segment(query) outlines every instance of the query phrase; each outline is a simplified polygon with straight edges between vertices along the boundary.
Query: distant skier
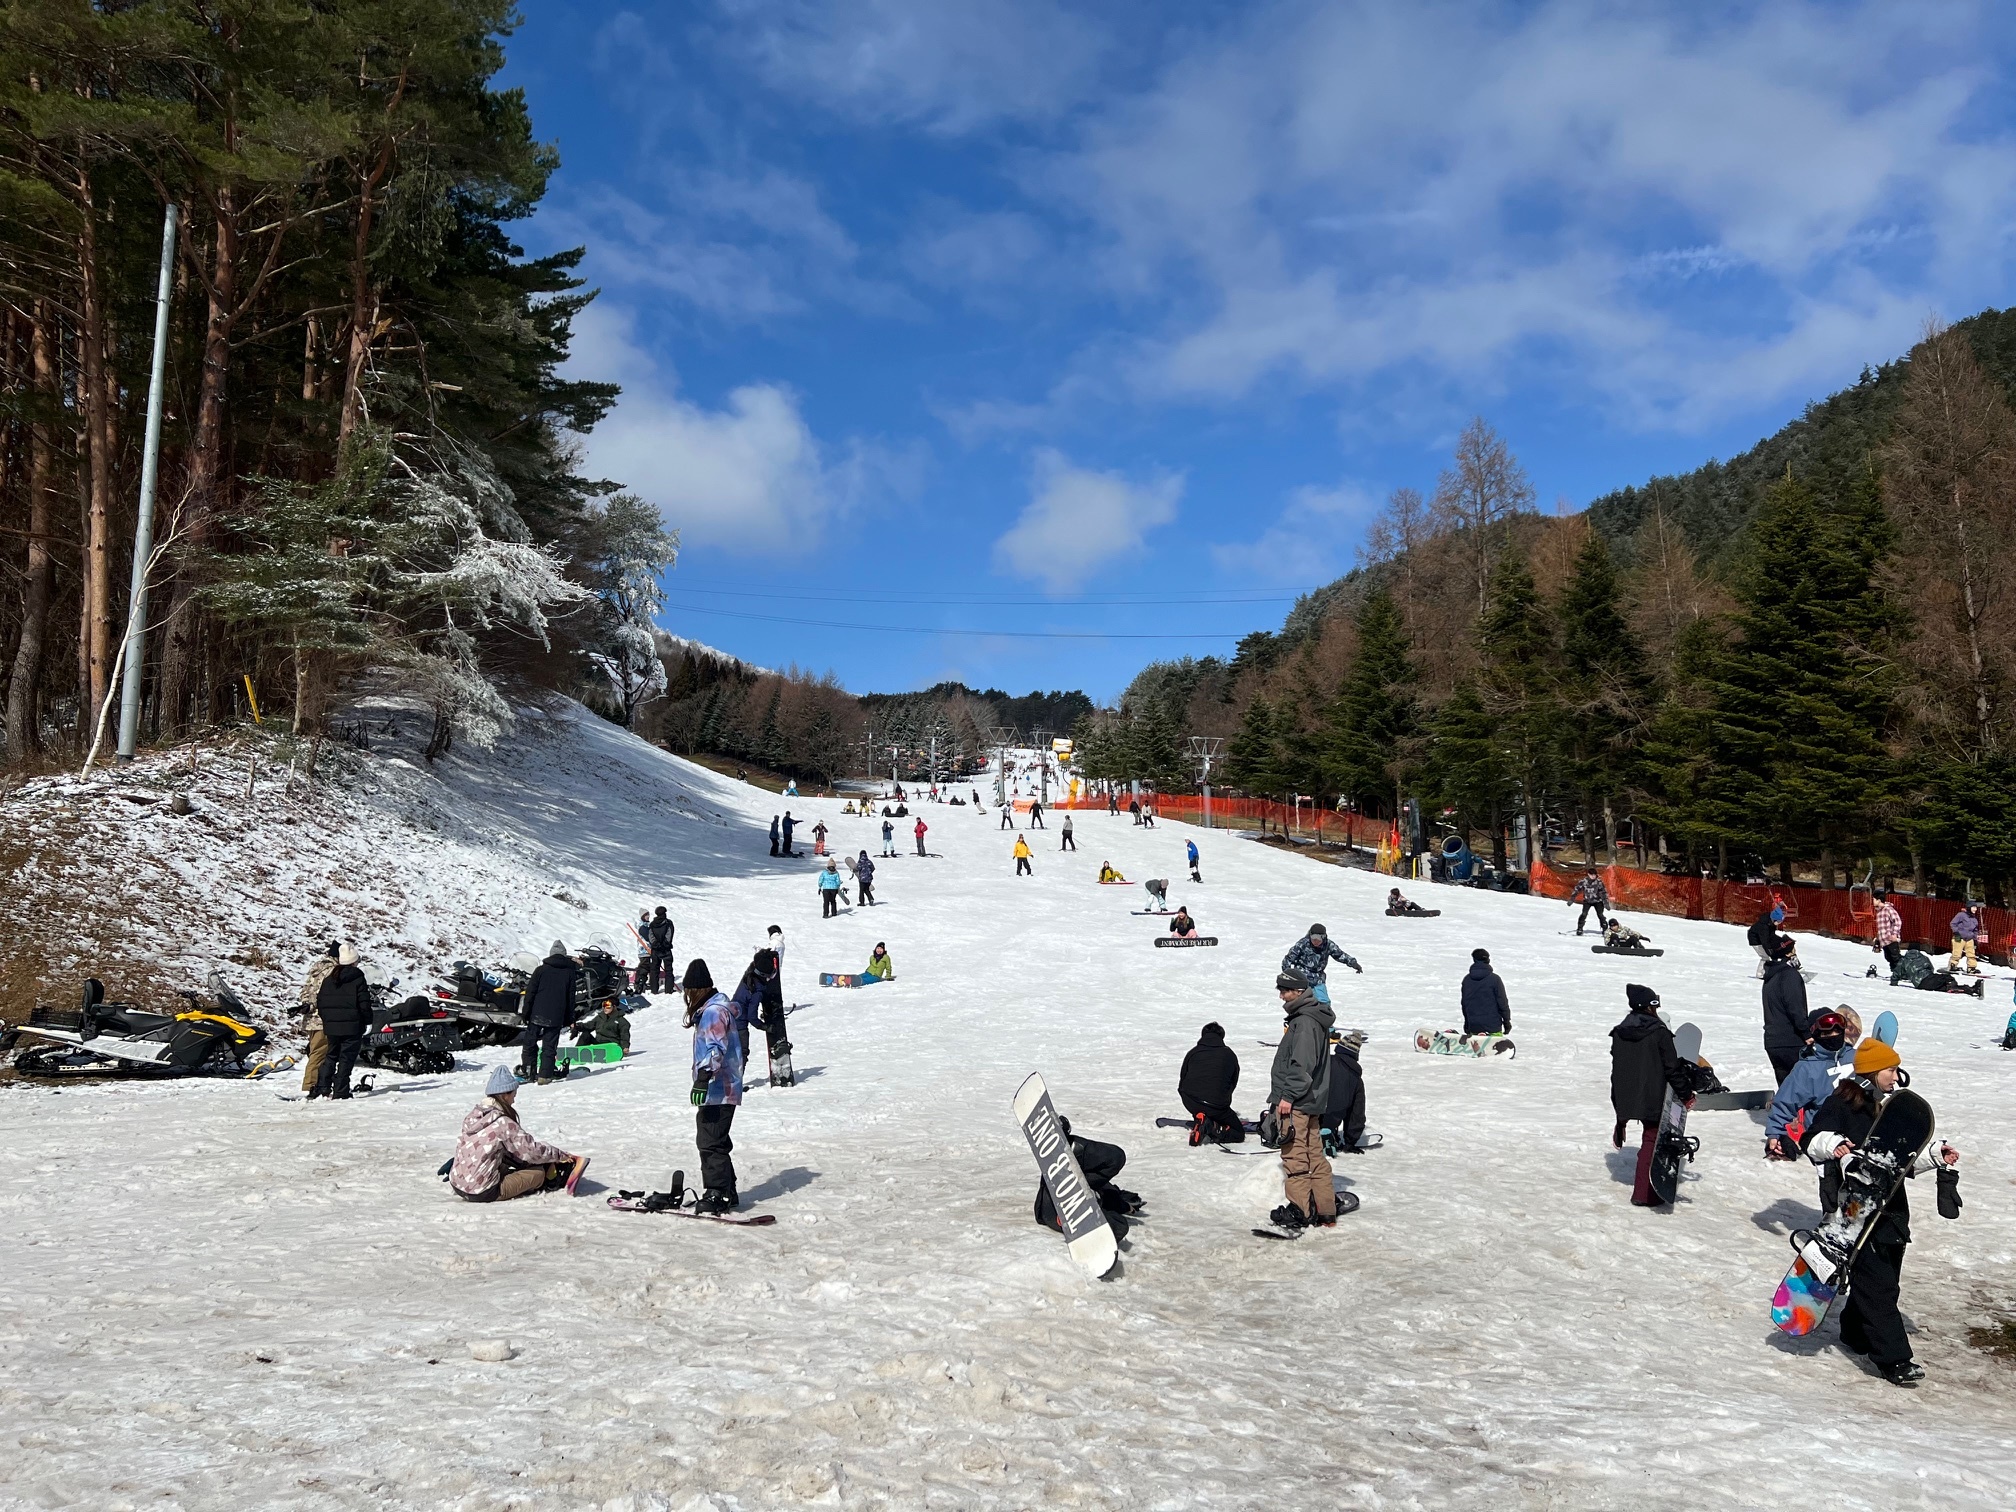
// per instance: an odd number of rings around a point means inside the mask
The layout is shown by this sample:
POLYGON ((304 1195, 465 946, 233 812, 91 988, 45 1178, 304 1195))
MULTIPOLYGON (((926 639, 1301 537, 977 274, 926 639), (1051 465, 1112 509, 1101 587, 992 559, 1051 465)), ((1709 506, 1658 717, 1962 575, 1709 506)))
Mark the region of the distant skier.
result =
POLYGON ((1168 907, 1166 894, 1168 884, 1167 879, 1152 878, 1144 881, 1144 889, 1147 893, 1149 902, 1152 909, 1166 912, 1168 907))
POLYGON ((864 849, 860 853, 854 865, 854 872, 862 904, 866 906, 874 906, 876 901, 873 894, 875 870, 874 864, 864 849))
POLYGON ((1071 814, 1067 811, 1064 816, 1063 824, 1060 834, 1060 851, 1070 850, 1075 852, 1076 848, 1071 814))
POLYGON ((1388 917, 1405 917, 1426 915, 1429 911, 1404 897, 1399 888, 1390 889, 1384 912, 1388 917))
MULTIPOLYGON (((1811 1025, 1813 1042, 1781 1083, 1768 1111, 1766 1125, 1766 1155, 1779 1160, 1796 1159, 1804 1145, 1808 1125, 1842 1080, 1852 1074, 1859 1023, 1850 1022, 1852 1011, 1826 1010, 1814 1016, 1811 1025)), ((1823 1219, 1837 1208, 1841 1174, 1838 1163, 1822 1167, 1819 1192, 1823 1219)))
POLYGON ((1472 963, 1461 984, 1460 995, 1465 1036, 1509 1034, 1512 1027, 1508 997, 1503 982, 1491 968, 1489 952, 1481 947, 1472 951, 1472 963))
POLYGON ((1575 930, 1577 936, 1582 935, 1589 913, 1594 910, 1600 927, 1607 927, 1606 911, 1609 904, 1607 889, 1596 867, 1590 865, 1570 893, 1568 900, 1570 906, 1581 905, 1575 930))
POLYGON ((1804 1050, 1810 1037, 1810 1020, 1804 979, 1795 962, 1795 944, 1789 937, 1780 936, 1774 956, 1766 964, 1766 973, 1761 991, 1765 1048, 1777 1084, 1781 1086, 1804 1050))
POLYGON ((784 814, 781 822, 782 854, 787 858, 794 857, 798 854, 793 848, 793 834, 797 823, 788 809, 784 814))
POLYGON ((1643 949, 1650 938, 1626 925, 1618 918, 1613 917, 1605 924, 1603 932, 1603 944, 1611 950, 1638 951, 1643 949))
POLYGON ((644 963, 647 985, 638 987, 639 991, 670 991, 674 990, 673 952, 676 929, 664 905, 658 905, 644 932, 648 953, 644 963))
POLYGON ((780 837, 780 821, 778 816, 773 815, 769 829, 770 853, 771 857, 780 857, 782 853, 780 837))
POLYGON ((1180 938, 1188 938, 1196 936, 1197 932, 1194 921, 1185 906, 1180 906, 1169 923, 1169 933, 1180 938))
POLYGON ((1125 883, 1127 879, 1107 862, 1102 862, 1097 881, 1102 884, 1119 883, 1125 883))
POLYGON ((1646 1206, 1659 1205, 1651 1186, 1651 1173, 1667 1089, 1684 1099, 1693 1096, 1692 1072, 1681 1064, 1673 1033, 1658 1016, 1659 996, 1652 988, 1630 983, 1626 989, 1628 1016, 1611 1030, 1611 1095, 1615 1122, 1612 1134, 1612 1148, 1624 1148, 1627 1123, 1635 1121, 1641 1124, 1641 1140, 1634 1175, 1632 1204, 1646 1206))
POLYGON ((1012 805, 1008 799, 1004 797, 1000 805, 1000 818, 999 829, 1012 831, 1015 827, 1013 820, 1013 810, 1012 805))
POLYGON ((893 843, 894 829, 893 823, 885 818, 881 827, 881 834, 883 847, 882 856, 887 858, 896 856, 893 843))
POLYGON ((1314 922, 1303 937, 1292 946, 1282 959, 1281 972, 1297 974, 1308 983, 1309 989, 1319 1002, 1327 1005, 1330 1001, 1326 983, 1327 965, 1333 959, 1362 974, 1362 965, 1329 939, 1325 925, 1314 922))
POLYGON ((1186 855, 1192 882, 1201 884, 1200 863, 1200 853, 1194 840, 1185 840, 1186 855))
POLYGON ((731 1132, 735 1110, 742 1098, 744 1067, 742 1044, 732 1003, 716 989, 705 960, 695 956, 690 961, 681 984, 686 1006, 683 1023, 693 1030, 691 1104, 696 1108, 696 1142, 704 1187, 697 1210, 712 1213, 732 1211, 739 1205, 731 1132))
POLYGON ((1329 1034, 1335 1020, 1330 1008, 1312 992, 1313 983, 1297 972, 1285 970, 1277 977, 1277 990, 1286 1020, 1282 1038, 1276 1049, 1270 1079, 1269 1102, 1279 1121, 1280 1149, 1286 1203, 1270 1212, 1270 1223, 1292 1231, 1308 1226, 1331 1227, 1336 1222, 1336 1201, 1332 1171, 1321 1140, 1321 1120, 1327 1107, 1329 1087, 1329 1034))
POLYGON ((1955 913, 1950 922, 1951 945, 1948 972, 1956 974, 1963 970, 1972 975, 1980 975, 1976 953, 1977 944, 1981 932, 1980 905, 1968 903, 1955 913), (1966 964, 1962 967, 1963 956, 1966 964))
POLYGON ((1108 796, 1108 811, 1110 816, 1117 816, 1120 811, 1117 795, 1117 790, 1109 789, 1108 796))
POLYGON ((920 816, 916 822, 914 829, 917 853, 919 857, 927 856, 925 837, 928 827, 920 816))
POLYGON ((822 903, 822 918, 830 918, 837 915, 839 908, 839 898, 843 880, 839 874, 836 861, 829 858, 824 869, 818 874, 816 884, 822 903))
POLYGON ((1919 990, 1984 995, 1985 979, 1979 979, 1970 984, 1963 984, 1949 971, 1936 970, 1927 955, 1914 947, 1901 950, 1893 945, 1886 948, 1886 958, 1890 965, 1890 984, 1894 986, 1906 983, 1919 990))
POLYGON ((1043 818, 1043 806, 1039 798, 1033 801, 1029 810, 1029 823, 1031 828, 1039 829, 1046 828, 1043 818))
POLYGON ((1137 797, 1130 800, 1128 808, 1135 825, 1139 826, 1142 822, 1142 804, 1137 797))
POLYGON ((1153 800, 1141 807, 1141 822, 1145 828, 1156 828, 1156 814, 1153 800))
POLYGON ((1323 1148, 1327 1156, 1363 1154, 1359 1146, 1365 1123, 1365 1102, 1360 1052, 1367 1038, 1363 1030, 1340 1032, 1333 1029, 1330 1035, 1330 1080, 1325 1109, 1321 1122, 1323 1148))
POLYGON ((1179 1074, 1178 1095, 1186 1111, 1193 1115, 1190 1144, 1243 1142, 1246 1136, 1245 1126, 1231 1104, 1241 1074, 1237 1054, 1225 1044, 1225 1029, 1214 1021, 1203 1026, 1198 1043, 1185 1055, 1179 1074))
POLYGON ((1025 837, 1018 835, 1014 847, 1013 853, 1015 860, 1016 875, 1033 875, 1031 862, 1032 856, 1025 837))
POLYGON ((1882 954, 1887 946, 1901 945, 1903 925, 1900 912, 1890 900, 1886 890, 1878 889, 1876 893, 1875 916, 1875 937, 1873 947, 1877 954, 1882 954))
POLYGON ((821 819, 813 828, 814 843, 813 854, 818 857, 825 854, 826 841, 828 830, 821 819))
MULTIPOLYGON (((1924 1370, 1914 1362, 1910 1343, 1898 1310, 1902 1260, 1911 1239, 1908 1196, 1901 1185, 1877 1218, 1850 1269, 1847 1302, 1840 1320, 1840 1339, 1846 1349, 1864 1356, 1892 1385, 1909 1386, 1923 1378, 1924 1370)), ((1842 1080, 1815 1116, 1804 1149, 1816 1166, 1841 1161, 1867 1138, 1883 1099, 1898 1086, 1901 1060, 1893 1047, 1871 1037, 1856 1047, 1852 1074, 1842 1080)), ((1923 1154, 1907 1174, 1914 1176, 1927 1170, 1958 1167, 1959 1153, 1943 1142, 1923 1154)))
POLYGON ((1777 955, 1779 942, 1786 938, 1776 927, 1784 918, 1784 909, 1775 905, 1765 910, 1749 928, 1746 938, 1760 960, 1757 974, 1760 978, 1766 975, 1769 964, 1777 955))

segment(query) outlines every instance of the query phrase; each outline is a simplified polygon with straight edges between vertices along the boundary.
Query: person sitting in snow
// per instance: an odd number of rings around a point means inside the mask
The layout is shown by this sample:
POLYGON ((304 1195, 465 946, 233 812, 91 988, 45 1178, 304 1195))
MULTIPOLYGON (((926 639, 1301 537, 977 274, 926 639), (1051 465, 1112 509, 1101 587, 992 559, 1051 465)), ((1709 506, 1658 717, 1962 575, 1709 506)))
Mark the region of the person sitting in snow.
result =
POLYGON ((1389 893, 1385 908, 1385 914, 1390 917, 1418 916, 1429 912, 1419 905, 1405 898, 1396 886, 1389 893))
POLYGON ((1127 879, 1108 862, 1102 861, 1097 880, 1102 884, 1117 883, 1125 883, 1127 879))
POLYGON ((580 1045, 615 1044, 626 1056, 629 1052, 631 1028, 630 1021, 621 1008, 619 999, 612 996, 601 999, 598 1009, 570 1030, 575 1043, 580 1045))
MULTIPOLYGON (((1068 1119, 1060 1115, 1058 1122, 1085 1179, 1099 1201, 1117 1237, 1126 1233, 1125 1215, 1141 1212, 1145 1202, 1139 1194, 1118 1187, 1113 1183, 1128 1160, 1125 1151, 1116 1145, 1075 1137, 1068 1119)), ((1061 1231, 1062 1227, 1047 1184, 1040 1179, 1034 1205, 1034 1218, 1038 1224, 1061 1231)))
POLYGON ((1185 905, 1178 908, 1169 926, 1169 933, 1180 938, 1188 938, 1196 936, 1197 932, 1196 926, 1185 905))
POLYGON ((1885 947, 1885 956, 1891 967, 1891 986, 1907 983, 1919 990, 1948 992, 1984 996, 1985 980, 1967 984, 1960 983, 1950 971, 1936 970, 1927 955, 1916 947, 1901 949, 1895 944, 1885 947))
POLYGON ((1214 1021, 1202 1027, 1199 1040, 1186 1054, 1179 1073, 1178 1097, 1192 1117, 1190 1144, 1243 1142, 1246 1136, 1244 1123, 1230 1105, 1241 1073, 1238 1058, 1225 1042, 1225 1029, 1214 1021))
POLYGON ((878 942, 874 948, 864 974, 881 981, 894 981, 893 962, 884 943, 878 942))
POLYGON ((1621 919, 1613 917, 1604 925, 1603 942, 1606 948, 1617 950, 1639 950, 1643 948, 1649 937, 1623 924, 1621 919))
POLYGON ((1330 1078, 1325 1110, 1319 1123, 1326 1156, 1364 1153, 1358 1145, 1364 1133, 1365 1103, 1360 1052, 1368 1037, 1363 1029, 1340 1031, 1333 1029, 1330 1034, 1330 1078))
POLYGON ((491 1069, 484 1098, 463 1119, 449 1179, 452 1190, 465 1201, 484 1203, 514 1199, 563 1186, 586 1165, 587 1159, 535 1140, 522 1128, 514 1107, 520 1084, 509 1066, 500 1064, 491 1069))

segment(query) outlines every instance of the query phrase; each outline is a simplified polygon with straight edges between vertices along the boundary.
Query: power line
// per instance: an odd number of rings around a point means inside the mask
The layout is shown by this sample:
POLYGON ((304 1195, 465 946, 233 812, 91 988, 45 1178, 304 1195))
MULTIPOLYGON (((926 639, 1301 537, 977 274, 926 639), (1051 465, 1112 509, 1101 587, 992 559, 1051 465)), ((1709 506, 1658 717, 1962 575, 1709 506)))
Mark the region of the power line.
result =
POLYGON ((952 635, 1003 638, 1050 638, 1116 640, 1236 640, 1251 632, 1241 631, 1161 634, 1097 631, 1023 631, 865 624, 759 614, 685 606, 673 606, 677 612, 706 614, 721 617, 840 630, 926 635, 952 635))
MULTIPOLYGON (((944 605, 983 604, 1005 606, 1072 607, 1133 607, 1201 604, 1251 604, 1292 603, 1311 590, 1290 590, 1260 594, 1234 590, 1221 594, 1208 593, 1175 597, 1116 595, 1099 598, 1054 599, 1050 598, 1001 598, 973 595, 940 598, 877 590, 848 589, 847 596, 854 601, 944 605)), ((806 594, 713 589, 679 585, 670 590, 674 593, 802 602, 806 594)))

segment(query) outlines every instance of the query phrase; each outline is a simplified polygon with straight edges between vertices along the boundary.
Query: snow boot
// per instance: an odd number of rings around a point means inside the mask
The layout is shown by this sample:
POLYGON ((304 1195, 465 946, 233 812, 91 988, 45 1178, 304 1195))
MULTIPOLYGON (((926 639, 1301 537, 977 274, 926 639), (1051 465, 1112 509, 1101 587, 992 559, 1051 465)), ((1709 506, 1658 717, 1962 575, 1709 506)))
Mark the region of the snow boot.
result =
POLYGON ((710 1189, 702 1193, 694 1205, 694 1211, 703 1214, 717 1215, 735 1211, 739 1206, 739 1201, 736 1193, 715 1191, 710 1189))
POLYGON ((1202 1112, 1194 1116, 1194 1120, 1188 1138, 1188 1142, 1191 1147, 1198 1147, 1203 1143, 1205 1135, 1205 1116, 1202 1112))
POLYGON ((1925 1370, 1914 1361, 1907 1360, 1884 1368, 1882 1372, 1883 1378, 1891 1384, 1903 1387, 1914 1387, 1925 1375, 1925 1370))
POLYGON ((1325 1215, 1317 1212, 1312 1204, 1306 1218, 1307 1226, 1325 1228, 1334 1227, 1336 1223, 1336 1213, 1325 1215))
POLYGON ((1293 1204, 1284 1204, 1269 1213, 1269 1222, 1279 1228, 1292 1232, 1298 1232, 1308 1226, 1307 1216, 1301 1208, 1293 1204))

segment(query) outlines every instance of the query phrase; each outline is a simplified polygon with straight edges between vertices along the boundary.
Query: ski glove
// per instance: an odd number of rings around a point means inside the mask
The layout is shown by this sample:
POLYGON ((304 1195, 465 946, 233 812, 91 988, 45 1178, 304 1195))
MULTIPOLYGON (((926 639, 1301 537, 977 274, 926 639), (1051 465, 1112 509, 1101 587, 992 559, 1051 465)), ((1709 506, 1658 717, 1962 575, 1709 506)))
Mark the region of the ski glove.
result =
POLYGON ((1361 964, 1357 960, 1353 959, 1348 963, 1353 971, 1359 974, 1362 974, 1363 969, 1361 964))
POLYGON ((696 1107, 704 1105, 706 1101, 711 1080, 711 1075, 701 1075, 696 1078, 691 1089, 690 1100, 691 1104, 696 1107))

